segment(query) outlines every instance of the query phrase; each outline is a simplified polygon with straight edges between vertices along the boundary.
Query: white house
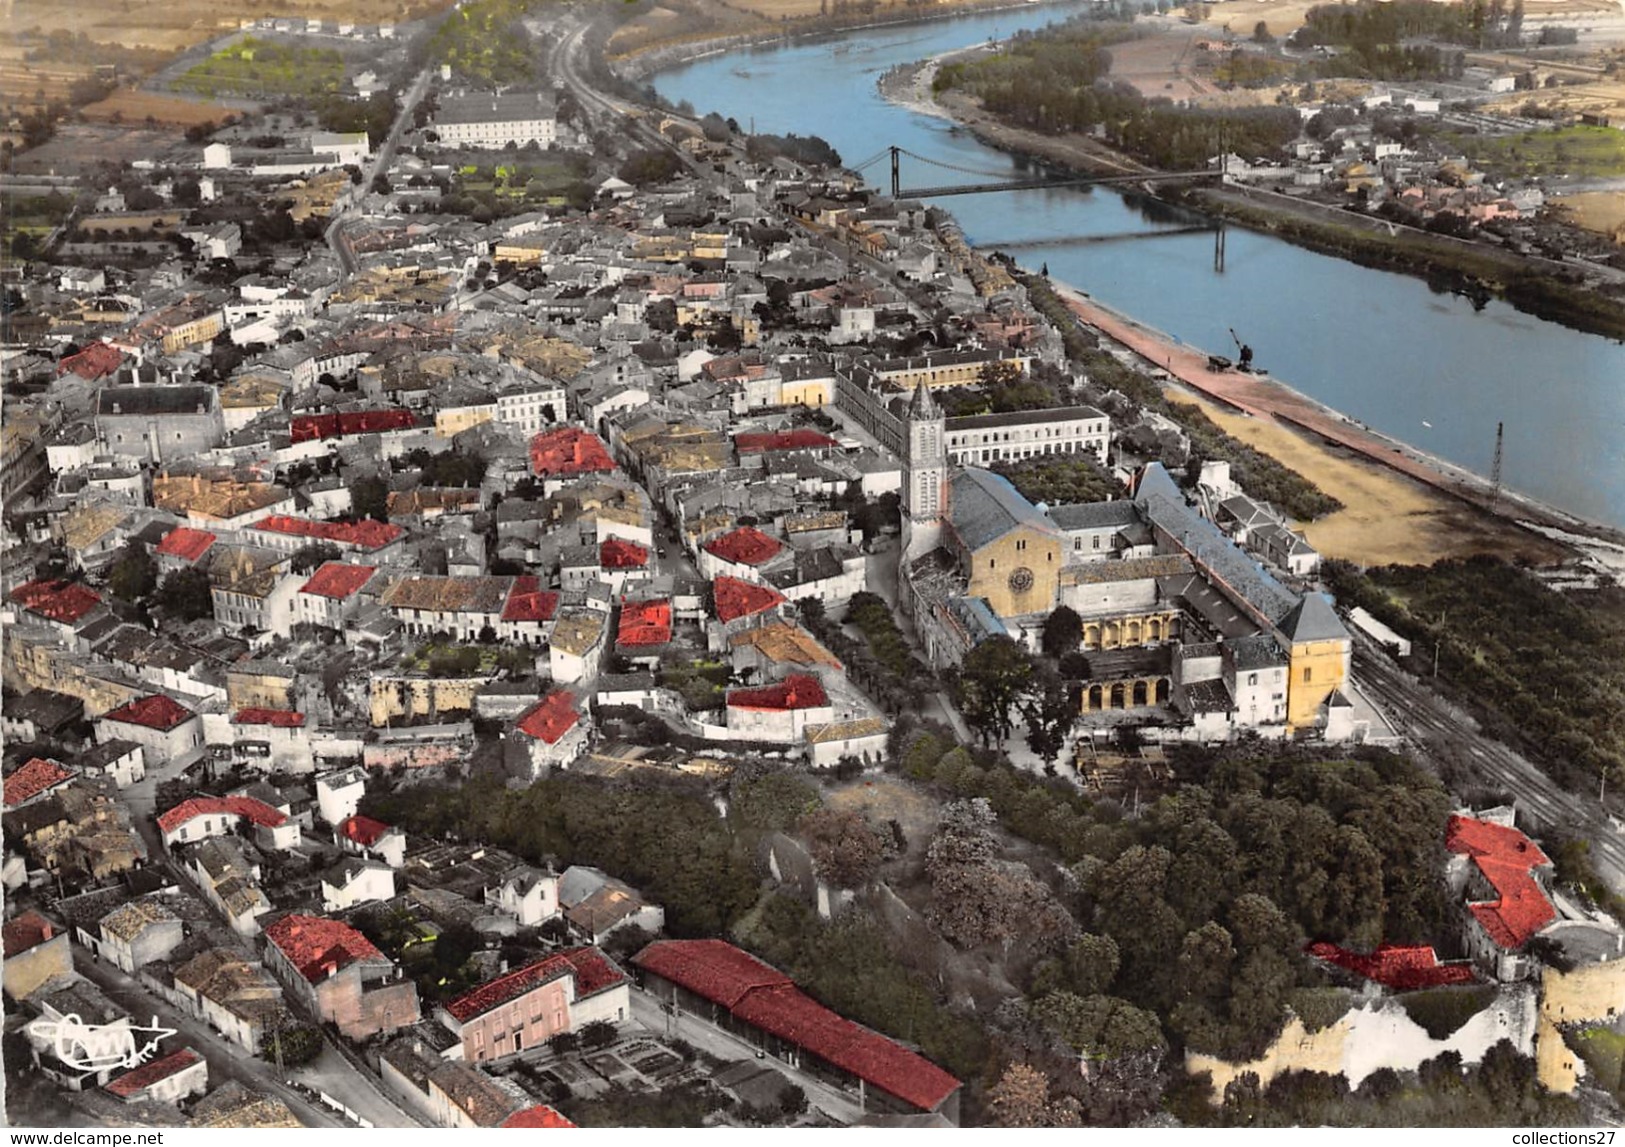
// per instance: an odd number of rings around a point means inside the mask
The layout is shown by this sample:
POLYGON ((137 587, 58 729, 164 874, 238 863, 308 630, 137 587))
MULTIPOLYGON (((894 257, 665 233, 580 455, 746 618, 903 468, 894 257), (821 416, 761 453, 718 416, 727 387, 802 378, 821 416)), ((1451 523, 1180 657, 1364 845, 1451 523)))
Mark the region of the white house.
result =
POLYGON ((388 865, 379 861, 348 855, 329 868, 321 878, 324 907, 328 912, 342 911, 363 903, 393 899, 395 893, 394 870, 388 865))

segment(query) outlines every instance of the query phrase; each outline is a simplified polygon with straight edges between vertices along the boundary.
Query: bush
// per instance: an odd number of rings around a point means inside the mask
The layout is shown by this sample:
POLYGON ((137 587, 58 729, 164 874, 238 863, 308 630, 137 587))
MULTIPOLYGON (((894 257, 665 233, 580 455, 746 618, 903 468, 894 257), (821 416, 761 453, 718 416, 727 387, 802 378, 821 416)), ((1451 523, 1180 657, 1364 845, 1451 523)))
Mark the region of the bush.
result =
POLYGON ((1494 997, 1497 990, 1489 985, 1463 988, 1443 988, 1407 993, 1399 997, 1399 1001, 1409 1017, 1426 1031, 1433 1040, 1443 1040, 1458 1030, 1474 1016, 1487 1007, 1494 997))
POLYGON ((549 1049, 558 1054, 565 1054, 575 1051, 580 1045, 580 1037, 574 1032, 565 1031, 556 1034, 547 1040, 547 1045, 549 1049))
POLYGON ((605 1020, 595 1020, 584 1026, 580 1033, 580 1044, 583 1049, 591 1051, 600 1050, 613 1044, 618 1037, 618 1030, 612 1022, 605 1020))

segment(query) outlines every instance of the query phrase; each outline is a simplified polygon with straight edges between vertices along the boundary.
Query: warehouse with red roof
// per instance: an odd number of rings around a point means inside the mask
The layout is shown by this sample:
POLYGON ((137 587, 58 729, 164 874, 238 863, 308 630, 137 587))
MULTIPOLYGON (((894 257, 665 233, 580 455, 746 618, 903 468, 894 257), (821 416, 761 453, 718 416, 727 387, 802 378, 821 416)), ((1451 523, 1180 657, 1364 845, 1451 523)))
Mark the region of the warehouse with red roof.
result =
POLYGON ((632 958, 646 990, 663 1001, 721 1027, 761 1048, 765 1053, 853 1093, 865 1110, 883 1113, 937 1113, 957 1125, 960 1081, 913 1051, 827 1009, 797 988, 788 976, 723 940, 655 941, 632 958))
POLYGON ((295 416, 290 422, 290 439, 292 444, 373 433, 410 429, 416 425, 417 417, 412 411, 401 409, 383 409, 367 411, 341 412, 295 416))
POLYGON ((1430 988, 1474 983, 1479 978, 1467 962, 1440 963, 1434 948, 1428 945, 1402 946, 1382 944, 1369 954, 1355 952, 1328 942, 1310 943, 1305 950, 1307 955, 1355 974, 1396 991, 1412 991, 1430 988))

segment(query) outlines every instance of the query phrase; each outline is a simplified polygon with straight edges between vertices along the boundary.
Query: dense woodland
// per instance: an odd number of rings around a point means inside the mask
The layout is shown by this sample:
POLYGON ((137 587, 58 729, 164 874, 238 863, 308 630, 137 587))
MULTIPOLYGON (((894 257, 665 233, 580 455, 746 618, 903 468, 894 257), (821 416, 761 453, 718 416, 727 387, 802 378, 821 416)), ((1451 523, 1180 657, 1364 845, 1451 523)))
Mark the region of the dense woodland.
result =
POLYGON ((1250 156, 1275 154, 1300 133, 1300 119, 1292 109, 1277 107, 1236 108, 1217 111, 1177 107, 1167 99, 1148 100, 1129 86, 1109 82, 1110 46, 1138 35, 1134 28, 1079 18, 1035 33, 1016 33, 996 55, 946 64, 938 73, 934 84, 937 92, 960 91, 980 98, 987 111, 1019 127, 1050 133, 1088 132, 1100 127, 1106 141, 1145 163, 1166 170, 1206 169, 1210 159, 1224 151, 1250 156))
MULTIPOLYGON (((1340 1085, 1311 1078, 1276 1085, 1285 1099, 1238 1087, 1220 1109, 1200 1102, 1176 1065, 1185 1047, 1236 1057, 1256 1055, 1277 1036, 1290 1010, 1317 1027, 1336 1020, 1352 998, 1301 955, 1304 942, 1321 938, 1367 950, 1381 940, 1450 943, 1453 916, 1441 883, 1444 825, 1452 802, 1437 780, 1401 757, 1373 749, 1330 760, 1304 749, 1249 744, 1181 753, 1170 792, 1129 817, 1122 806, 1013 769, 996 754, 957 746, 943 730, 905 718, 893 736, 891 766, 940 802, 942 821, 928 841, 907 842, 899 826, 826 804, 824 790, 804 775, 744 767, 727 783, 725 815, 702 783, 679 780, 655 789, 560 773, 516 792, 490 776, 369 793, 362 809, 419 835, 489 842, 536 861, 595 864, 639 887, 665 907, 672 935, 731 937, 793 975, 811 994, 842 1013, 916 1046, 968 1082, 967 1109, 972 1121, 1124 1124, 1167 1108, 1186 1121, 1259 1122, 1261 1106, 1318 1122, 1457 1121, 1480 1076, 1469 1072, 1461 1096, 1427 1097, 1404 1083, 1366 1088, 1336 1118, 1315 1114, 1340 1085), (800 836, 829 884, 858 889, 857 906, 828 923, 791 893, 766 887, 758 858, 762 837, 777 830, 800 836), (967 961, 1001 968, 1017 995, 951 991, 967 961), (1076 1077, 1079 1054, 1096 1066, 1090 1082, 1076 1077), (909 903, 912 926, 899 925, 898 895, 909 903)), ((1496 1112, 1536 1111, 1535 1089, 1521 1085, 1496 1112)), ((1520 1080, 1528 1073, 1515 1056, 1490 1073, 1520 1080)), ((1560 1102, 1539 1111, 1546 1122, 1575 1120, 1560 1102)))

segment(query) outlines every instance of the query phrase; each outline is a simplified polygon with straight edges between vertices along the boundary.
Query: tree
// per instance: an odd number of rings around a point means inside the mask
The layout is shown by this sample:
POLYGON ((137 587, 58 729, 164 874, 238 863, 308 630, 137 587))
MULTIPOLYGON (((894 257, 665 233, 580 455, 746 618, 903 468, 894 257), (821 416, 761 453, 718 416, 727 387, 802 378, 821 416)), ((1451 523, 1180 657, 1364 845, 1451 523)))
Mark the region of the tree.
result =
POLYGON ((213 616, 212 586, 206 572, 196 568, 188 568, 170 574, 160 582, 154 601, 156 605, 167 615, 185 622, 213 616))
POLYGON ((884 839, 860 811, 820 808, 803 818, 798 830, 806 839, 820 876, 839 888, 863 888, 873 879, 883 857, 884 839))
POLYGON ((987 1105, 995 1124, 1004 1127, 1050 1127, 1049 1081, 1044 1073, 1025 1063, 1015 1062, 1007 1067, 987 1096, 987 1105))
POLYGON ((606 953, 619 962, 624 963, 654 940, 656 934, 639 924, 625 924, 616 929, 605 938, 601 946, 606 953))
POLYGON ((1255 25, 1252 36, 1253 42, 1261 44, 1271 44, 1275 41, 1266 21, 1260 20, 1255 25))
POLYGON ((1065 745, 1067 736, 1077 716, 1077 708, 1073 702, 1070 691, 1056 674, 1046 668, 1039 676, 1038 684, 1031 697, 1021 708, 1028 726, 1028 746, 1051 770, 1065 745))
POLYGON ((973 648, 966 657, 960 671, 960 689, 965 718, 986 744, 1009 735, 1012 724, 1010 710, 1027 690, 1033 675, 1031 659, 1013 639, 1002 635, 985 639, 973 648))
POLYGON ((592 1021, 583 1027, 580 1033, 581 1045, 586 1051, 600 1050, 613 1044, 619 1036, 615 1023, 601 1019, 592 1021))
POLYGON ((388 485, 381 477, 364 477, 353 482, 351 486, 352 500, 352 512, 359 517, 369 517, 378 521, 388 521, 387 511, 388 485))
POLYGON ((565 1054, 575 1051, 580 1043, 580 1038, 576 1033, 568 1031, 562 1031, 547 1039, 547 1046, 557 1054, 565 1054))
POLYGON ((270 1041, 261 1049, 261 1058, 274 1063, 279 1061, 286 1068, 296 1068, 312 1062, 319 1057, 323 1048, 323 1039, 319 1029, 310 1025, 303 1024, 275 1030, 270 1041))
POLYGON ((145 548, 137 543, 130 543, 109 573, 109 586, 115 597, 126 602, 134 602, 144 598, 153 591, 157 584, 157 570, 155 564, 145 548))
POLYGON ((1053 611, 1045 621, 1041 637, 1041 649, 1048 656, 1057 660, 1070 652, 1077 651, 1082 639, 1082 619, 1074 610, 1063 604, 1053 611))
POLYGON ((802 1115, 808 1110, 809 1104, 804 1088, 792 1083, 787 1083, 780 1091, 778 1097, 779 1110, 786 1116, 795 1117, 802 1115))
POLYGON ((290 567, 293 573, 303 575, 311 573, 327 562, 342 560, 342 552, 335 544, 326 542, 317 542, 302 547, 294 553, 290 561, 290 567))

